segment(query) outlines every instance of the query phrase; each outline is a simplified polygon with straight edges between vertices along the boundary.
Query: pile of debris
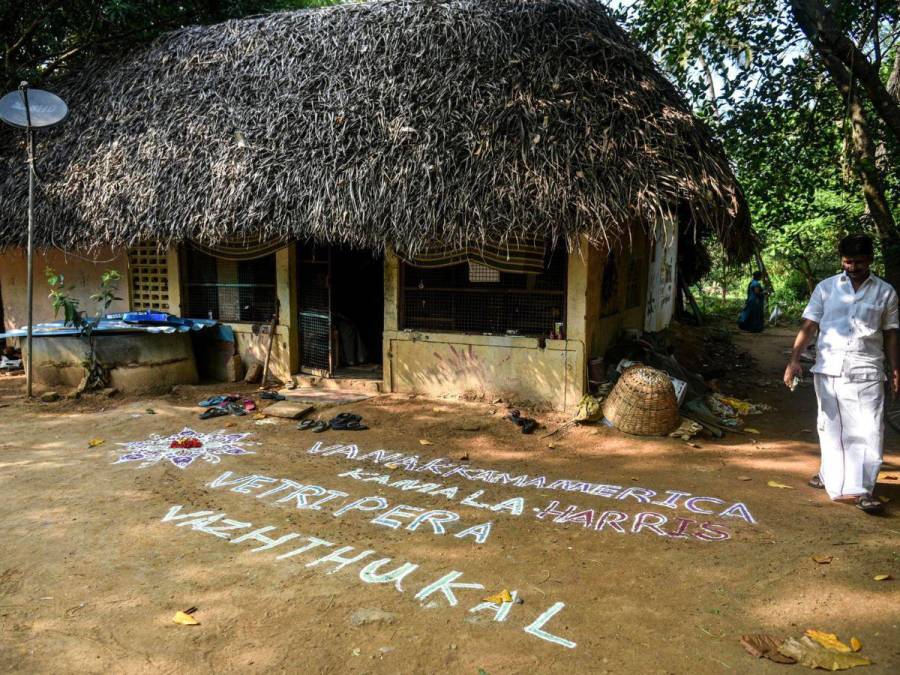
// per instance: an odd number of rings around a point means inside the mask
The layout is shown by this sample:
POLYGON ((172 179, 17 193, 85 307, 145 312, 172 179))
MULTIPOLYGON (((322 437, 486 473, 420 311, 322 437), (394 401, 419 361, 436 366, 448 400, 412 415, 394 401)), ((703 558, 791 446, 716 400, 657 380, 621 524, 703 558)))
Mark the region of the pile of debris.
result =
POLYGON ((722 395, 718 390, 718 380, 731 369, 747 368, 752 362, 748 354, 737 353, 727 331, 713 330, 702 336, 702 347, 696 339, 687 349, 679 350, 693 357, 694 368, 687 367, 677 356, 670 336, 663 334, 646 335, 617 343, 608 350, 603 358, 591 361, 591 380, 592 394, 583 398, 572 421, 581 423, 598 421, 636 435, 670 435, 687 441, 703 430, 718 438, 728 432, 756 433, 755 429, 745 426, 743 418, 773 410, 769 406, 722 395))

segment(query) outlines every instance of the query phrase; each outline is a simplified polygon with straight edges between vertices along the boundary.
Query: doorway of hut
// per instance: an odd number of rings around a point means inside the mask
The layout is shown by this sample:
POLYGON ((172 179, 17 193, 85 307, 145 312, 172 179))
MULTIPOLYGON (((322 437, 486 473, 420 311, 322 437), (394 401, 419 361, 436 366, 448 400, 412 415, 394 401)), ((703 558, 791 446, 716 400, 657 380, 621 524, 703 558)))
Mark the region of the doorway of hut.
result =
POLYGON ((370 250, 355 250, 344 247, 298 244, 298 294, 300 337, 300 363, 302 372, 326 377, 381 380, 382 374, 382 353, 384 298, 383 286, 384 264, 383 256, 370 250))

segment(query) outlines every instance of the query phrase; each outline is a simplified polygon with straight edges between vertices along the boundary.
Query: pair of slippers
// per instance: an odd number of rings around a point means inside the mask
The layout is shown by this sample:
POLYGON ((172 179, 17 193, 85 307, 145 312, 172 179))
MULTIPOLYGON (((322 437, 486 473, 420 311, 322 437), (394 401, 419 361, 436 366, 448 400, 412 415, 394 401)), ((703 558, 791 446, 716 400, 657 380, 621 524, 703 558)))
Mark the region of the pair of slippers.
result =
MULTIPOLYGON (((881 514, 884 509, 883 503, 875 497, 868 495, 858 495, 854 501, 855 505, 861 510, 869 514, 881 514)), ((825 485, 820 476, 815 474, 808 482, 808 485, 816 489, 825 489, 825 485)))
POLYGON ((520 427, 523 434, 531 434, 537 429, 539 425, 537 421, 531 418, 522 417, 519 410, 512 410, 508 416, 511 421, 520 427))
POLYGON ((255 410, 255 404, 252 408, 233 402, 226 402, 209 408, 199 415, 199 419, 206 419, 228 415, 243 416, 249 411, 255 410))
POLYGON ((298 430, 309 430, 315 433, 320 433, 325 431, 329 428, 335 430, 365 430, 369 428, 361 423, 362 417, 353 413, 343 412, 328 421, 316 420, 303 420, 297 425, 298 430))

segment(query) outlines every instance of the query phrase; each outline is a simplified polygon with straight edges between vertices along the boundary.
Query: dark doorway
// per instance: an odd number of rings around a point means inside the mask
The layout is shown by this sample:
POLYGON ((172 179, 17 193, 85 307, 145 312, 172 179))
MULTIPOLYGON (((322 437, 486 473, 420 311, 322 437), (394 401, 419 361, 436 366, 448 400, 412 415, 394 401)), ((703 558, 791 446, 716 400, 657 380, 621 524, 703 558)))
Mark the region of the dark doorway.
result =
POLYGON ((384 301, 383 286, 383 256, 339 247, 325 247, 300 244, 298 252, 298 293, 300 318, 301 366, 302 371, 331 376, 380 379, 381 374, 384 301))

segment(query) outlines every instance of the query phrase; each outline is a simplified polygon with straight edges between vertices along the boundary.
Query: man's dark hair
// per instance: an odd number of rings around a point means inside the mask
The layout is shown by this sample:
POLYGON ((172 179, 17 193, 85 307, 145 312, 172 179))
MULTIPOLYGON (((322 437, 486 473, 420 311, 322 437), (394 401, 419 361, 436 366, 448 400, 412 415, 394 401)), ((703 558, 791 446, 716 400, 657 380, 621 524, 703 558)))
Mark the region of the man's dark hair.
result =
POLYGON ((762 272, 760 271, 754 271, 751 277, 755 280, 761 280, 762 278, 762 272))
POLYGON ((839 254, 844 257, 859 256, 874 256, 873 240, 867 234, 852 234, 843 238, 839 244, 839 254))

